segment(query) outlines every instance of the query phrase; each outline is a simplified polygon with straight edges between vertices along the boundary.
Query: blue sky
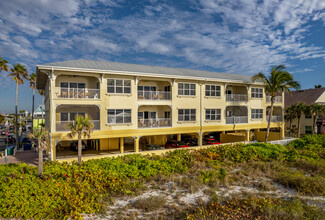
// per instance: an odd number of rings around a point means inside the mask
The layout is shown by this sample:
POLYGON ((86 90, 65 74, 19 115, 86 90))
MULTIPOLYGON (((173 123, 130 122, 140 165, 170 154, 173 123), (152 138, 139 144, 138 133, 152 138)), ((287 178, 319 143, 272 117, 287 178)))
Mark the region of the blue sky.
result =
MULTIPOLYGON (((27 67, 30 73, 35 71, 36 64, 76 59, 90 59, 187 68, 253 75, 258 72, 267 73, 272 65, 285 64, 287 68, 302 85, 302 88, 312 88, 316 84, 325 84, 325 0, 208 0, 168 1, 146 0, 55 0, 12 0, 0 2, 0 56, 12 64, 21 63, 27 67)), ((0 112, 13 112, 15 101, 15 83, 7 77, 7 73, 0 72, 0 112)), ((27 85, 19 86, 19 109, 31 110, 32 91, 27 85)), ((37 95, 36 106, 42 101, 37 95)))

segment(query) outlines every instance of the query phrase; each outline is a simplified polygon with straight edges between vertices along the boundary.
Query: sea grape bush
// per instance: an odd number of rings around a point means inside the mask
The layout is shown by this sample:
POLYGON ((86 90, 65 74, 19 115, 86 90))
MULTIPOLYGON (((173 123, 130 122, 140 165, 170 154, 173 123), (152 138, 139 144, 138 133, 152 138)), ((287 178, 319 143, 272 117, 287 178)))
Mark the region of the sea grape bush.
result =
MULTIPOLYGON (((238 163, 253 161, 270 161, 274 160, 291 162, 299 159, 316 160, 323 158, 324 142, 324 137, 307 137, 297 140, 286 147, 281 145, 274 145, 262 143, 230 145, 222 146, 214 146, 209 148, 191 151, 187 150, 175 150, 160 156, 155 155, 145 156, 137 154, 86 161, 80 167, 75 163, 70 164, 66 163, 51 162, 45 164, 43 177, 38 177, 36 168, 23 163, 0 165, 0 217, 7 218, 32 218, 36 219, 47 218, 62 218, 77 217, 82 213, 97 213, 103 211, 105 203, 109 200, 112 195, 123 194, 131 194, 142 185, 144 179, 157 175, 169 175, 173 173, 186 173, 197 162, 222 162, 226 160, 238 163), (303 142, 308 148, 301 147, 303 142)), ((213 173, 202 173, 202 180, 207 181, 213 173)))

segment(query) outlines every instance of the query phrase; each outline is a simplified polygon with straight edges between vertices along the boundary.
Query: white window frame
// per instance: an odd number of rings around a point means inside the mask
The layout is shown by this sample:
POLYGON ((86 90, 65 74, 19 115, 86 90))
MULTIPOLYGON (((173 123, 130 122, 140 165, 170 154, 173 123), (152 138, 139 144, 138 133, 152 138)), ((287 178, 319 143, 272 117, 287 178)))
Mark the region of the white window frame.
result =
POLYGON ((221 109, 206 109, 205 112, 205 117, 206 121, 220 121, 221 119, 221 109))
POLYGON ((122 79, 112 78, 108 78, 107 81, 107 91, 105 91, 109 94, 131 94, 132 90, 132 81, 129 79, 122 79), (115 82, 119 81, 120 79, 122 82, 122 86, 117 86, 117 83, 115 82), (114 85, 109 85, 109 80, 114 80, 114 85), (109 86, 114 88, 114 91, 113 92, 109 92, 109 86), (125 81, 130 81, 130 85, 128 86, 125 85, 125 81), (120 88, 122 88, 122 92, 117 92, 117 87, 120 88), (130 92, 125 92, 125 88, 129 88, 130 92))
POLYGON ((251 98, 263 98, 263 88, 252 87, 251 90, 251 98))
POLYGON ((178 95, 181 96, 196 96, 196 84, 194 83, 178 83, 178 95), (194 86, 194 88, 191 87, 194 86), (181 87, 183 88, 180 88, 181 87), (186 88, 187 87, 189 88, 186 88))
POLYGON ((180 122, 193 121, 191 122, 196 121, 196 109, 178 109, 178 121, 180 122))
POLYGON ((208 97, 220 97, 221 95, 221 87, 220 85, 210 84, 206 84, 205 87, 205 96, 208 97), (207 88, 208 87, 210 88, 207 88))
POLYGON ((107 109, 107 124, 128 124, 132 123, 132 110, 130 109, 107 109), (117 122, 117 111, 122 111, 122 122, 117 122), (113 122, 110 122, 109 119, 109 111, 114 111, 114 117, 111 118, 114 119, 113 122), (125 115, 125 111, 130 111, 130 120, 128 121, 125 120, 126 116, 125 115))
POLYGON ((251 109, 251 119, 255 119, 253 120, 257 119, 258 120, 263 119, 263 115, 264 113, 263 109, 251 109))

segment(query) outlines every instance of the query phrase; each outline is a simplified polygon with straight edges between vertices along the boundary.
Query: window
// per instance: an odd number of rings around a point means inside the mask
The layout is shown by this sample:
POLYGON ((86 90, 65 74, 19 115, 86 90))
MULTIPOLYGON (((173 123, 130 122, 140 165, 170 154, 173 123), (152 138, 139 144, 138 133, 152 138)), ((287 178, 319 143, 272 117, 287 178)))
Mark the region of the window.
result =
POLYGON ((61 119, 59 120, 67 122, 72 121, 74 121, 76 115, 80 115, 84 117, 85 117, 85 113, 83 112, 62 112, 60 115, 61 119))
POLYGON ((206 109, 205 117, 207 121, 220 120, 221 120, 221 109, 206 109))
POLYGON ((209 96, 216 97, 220 96, 220 88, 221 88, 220 86, 212 85, 206 85, 205 88, 205 96, 209 96))
POLYGON ((312 126, 305 126, 305 134, 312 134, 312 126))
POLYGON ((131 109, 110 109, 108 110, 107 111, 107 123, 110 124, 116 124, 131 123, 131 109))
POLYGON ((254 119, 263 119, 263 109, 252 109, 251 112, 251 118, 254 119))
POLYGON ((131 80, 113 79, 108 79, 107 82, 107 93, 127 94, 130 94, 131 92, 131 80))
POLYGON ((179 83, 178 86, 178 95, 191 96, 195 96, 196 94, 196 86, 195 84, 183 83, 179 83))
POLYGON ((179 109, 178 112, 178 121, 196 121, 196 109, 179 109))
POLYGON ((251 88, 251 97, 254 98, 263 98, 263 89, 261 88, 251 88))

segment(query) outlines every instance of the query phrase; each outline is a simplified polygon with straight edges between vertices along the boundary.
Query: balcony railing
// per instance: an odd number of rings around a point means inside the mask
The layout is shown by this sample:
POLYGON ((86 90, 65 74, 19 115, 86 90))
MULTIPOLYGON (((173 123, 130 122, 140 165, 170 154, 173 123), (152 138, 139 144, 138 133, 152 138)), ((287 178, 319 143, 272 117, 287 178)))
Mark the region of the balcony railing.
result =
MULTIPOLYGON (((68 124, 72 121, 57 121, 56 124, 56 131, 69 131, 68 124)), ((100 120, 90 120, 90 122, 94 124, 93 130, 99 130, 100 128, 100 120)))
POLYGON ((248 116, 234 116, 230 117, 226 117, 226 124, 239 124, 248 123, 248 116))
POLYGON ((226 101, 239 102, 247 102, 248 100, 248 95, 244 94, 226 94, 226 101))
MULTIPOLYGON (((280 103, 282 102, 282 96, 276 96, 275 98, 275 102, 280 103)), ((271 96, 266 96, 266 100, 267 102, 271 102, 271 96)))
POLYGON ((161 91, 138 91, 138 99, 145 100, 171 100, 171 92, 161 91))
POLYGON ((171 118, 160 118, 156 119, 138 119, 138 127, 141 128, 150 128, 167 127, 171 127, 171 118))
POLYGON ((99 89, 78 88, 77 88, 60 88, 60 93, 58 96, 59 98, 63 98, 80 99, 99 99, 99 89))
MULTIPOLYGON (((274 115, 272 116, 271 117, 271 122, 282 122, 282 115, 274 115)), ((269 117, 267 114, 266 119, 267 117, 267 121, 269 121, 269 117)))

